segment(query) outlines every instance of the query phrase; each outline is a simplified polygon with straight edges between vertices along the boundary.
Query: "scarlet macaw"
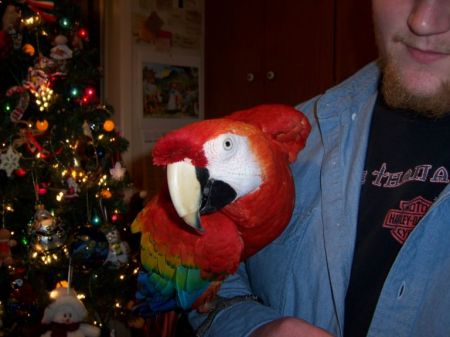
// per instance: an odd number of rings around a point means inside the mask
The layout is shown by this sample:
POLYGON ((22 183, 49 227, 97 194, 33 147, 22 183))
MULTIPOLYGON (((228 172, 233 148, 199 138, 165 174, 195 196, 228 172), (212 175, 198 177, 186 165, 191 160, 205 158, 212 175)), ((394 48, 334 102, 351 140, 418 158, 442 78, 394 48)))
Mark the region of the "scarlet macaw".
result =
POLYGON ((306 117, 294 108, 282 105, 261 105, 250 109, 239 111, 223 118, 200 121, 168 133, 157 142, 153 150, 153 164, 167 167, 167 185, 144 207, 132 224, 132 232, 141 232, 141 262, 147 272, 140 273, 138 297, 143 300, 145 309, 141 312, 163 312, 178 308, 198 308, 214 295, 223 279, 236 271, 240 262, 257 252, 277 237, 289 222, 294 204, 294 187, 289 165, 304 146, 311 127, 306 117))

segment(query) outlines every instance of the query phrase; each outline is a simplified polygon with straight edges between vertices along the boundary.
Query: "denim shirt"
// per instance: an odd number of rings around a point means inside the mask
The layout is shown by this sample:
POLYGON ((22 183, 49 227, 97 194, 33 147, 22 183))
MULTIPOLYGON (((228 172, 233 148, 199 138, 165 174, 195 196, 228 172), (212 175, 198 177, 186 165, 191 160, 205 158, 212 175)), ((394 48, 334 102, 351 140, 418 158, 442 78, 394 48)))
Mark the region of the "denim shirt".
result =
MULTIPOLYGON (((206 333, 208 337, 228 337, 249 336, 253 330, 265 323, 284 316, 293 316, 301 318, 338 336, 343 337, 344 308, 345 298, 350 276, 356 231, 359 199, 372 111, 376 99, 379 75, 378 67, 373 62, 344 82, 298 107, 307 115, 312 125, 312 130, 305 147, 292 167, 296 188, 296 204, 290 223, 280 237, 241 265, 238 273, 226 279, 221 288, 219 295, 228 298, 240 295, 253 294, 259 297, 262 302, 244 301, 221 310, 206 333)), ((367 336, 374 337, 446 337, 450 336, 450 216, 449 186, 447 186, 408 238, 399 253, 384 284, 367 336)), ((194 328, 199 326, 205 317, 194 312, 189 317, 194 328)))

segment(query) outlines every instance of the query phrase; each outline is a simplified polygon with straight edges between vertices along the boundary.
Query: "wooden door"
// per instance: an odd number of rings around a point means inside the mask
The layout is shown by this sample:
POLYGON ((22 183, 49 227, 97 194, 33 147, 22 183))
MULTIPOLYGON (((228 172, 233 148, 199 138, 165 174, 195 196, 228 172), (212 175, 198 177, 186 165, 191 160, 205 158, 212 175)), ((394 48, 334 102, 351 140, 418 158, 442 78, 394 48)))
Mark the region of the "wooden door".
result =
POLYGON ((261 103, 284 103, 293 105, 320 93, 347 77, 374 58, 376 54, 373 36, 370 9, 370 1, 350 0, 230 0, 226 1, 205 1, 205 117, 210 118, 224 115, 234 110, 248 107, 261 103), (273 74, 273 79, 267 79, 267 73, 273 74))
POLYGON ((321 92, 333 84, 334 10, 334 0, 280 0, 276 1, 266 0, 266 12, 264 61, 265 71, 269 76, 273 75, 273 79, 265 79, 265 91, 263 101, 271 103, 282 103, 294 105, 314 96, 321 92))
POLYGON ((223 115, 235 110, 263 103, 283 103, 292 105, 319 93, 333 83, 333 38, 334 0, 301 1, 297 0, 230 0, 228 1, 205 1, 205 116, 209 118, 223 115))
POLYGON ((371 1, 351 0, 336 0, 335 49, 335 82, 340 82, 351 75, 363 66, 376 58, 377 54, 375 43, 371 10, 371 1))
POLYGON ((209 118, 223 115, 240 108, 257 104, 263 91, 263 83, 259 80, 262 67, 262 55, 261 51, 263 47, 264 6, 262 0, 229 0, 225 1, 205 1, 205 116, 209 118))

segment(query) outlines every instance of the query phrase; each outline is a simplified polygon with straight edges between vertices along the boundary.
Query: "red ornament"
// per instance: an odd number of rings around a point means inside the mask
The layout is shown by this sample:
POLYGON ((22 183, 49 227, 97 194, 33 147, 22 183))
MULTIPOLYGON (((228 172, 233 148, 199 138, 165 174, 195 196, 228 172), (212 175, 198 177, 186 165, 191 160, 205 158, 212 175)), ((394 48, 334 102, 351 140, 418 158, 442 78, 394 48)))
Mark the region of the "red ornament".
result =
POLYGON ((21 168, 17 169, 16 168, 15 172, 17 176, 21 177, 25 176, 27 172, 26 171, 25 169, 21 168))
POLYGON ((78 36, 83 39, 87 39, 88 35, 88 31, 84 28, 80 28, 78 31, 78 36))
POLYGON ((37 191, 39 195, 45 195, 48 191, 49 183, 40 183, 36 188, 37 191))

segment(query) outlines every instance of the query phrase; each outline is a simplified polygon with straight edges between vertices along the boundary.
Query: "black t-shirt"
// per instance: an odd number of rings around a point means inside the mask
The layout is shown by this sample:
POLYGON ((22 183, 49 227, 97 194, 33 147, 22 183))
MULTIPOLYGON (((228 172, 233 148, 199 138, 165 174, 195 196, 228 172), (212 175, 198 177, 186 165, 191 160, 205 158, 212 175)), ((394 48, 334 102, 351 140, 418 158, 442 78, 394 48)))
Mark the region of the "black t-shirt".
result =
POLYGON ((361 337, 366 336, 384 281, 399 251, 413 229, 449 181, 450 157, 450 116, 439 119, 426 118, 409 111, 388 108, 382 98, 378 98, 373 115, 360 199, 357 233, 351 276, 346 298, 344 337, 361 337))

